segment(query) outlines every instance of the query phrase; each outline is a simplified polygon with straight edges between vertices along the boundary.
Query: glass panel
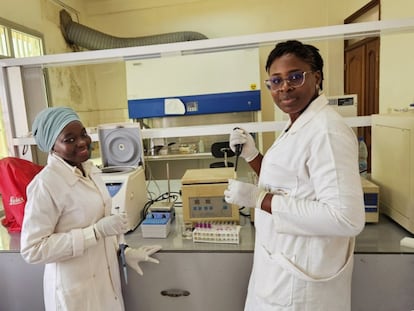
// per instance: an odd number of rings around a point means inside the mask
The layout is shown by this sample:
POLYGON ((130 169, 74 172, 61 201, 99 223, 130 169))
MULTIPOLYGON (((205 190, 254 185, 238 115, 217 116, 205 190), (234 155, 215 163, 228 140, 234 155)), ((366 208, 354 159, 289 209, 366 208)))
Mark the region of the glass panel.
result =
POLYGON ((37 37, 12 29, 11 31, 12 35, 13 48, 14 52, 14 57, 18 58, 23 57, 38 56, 43 55, 42 42, 41 38, 37 37))

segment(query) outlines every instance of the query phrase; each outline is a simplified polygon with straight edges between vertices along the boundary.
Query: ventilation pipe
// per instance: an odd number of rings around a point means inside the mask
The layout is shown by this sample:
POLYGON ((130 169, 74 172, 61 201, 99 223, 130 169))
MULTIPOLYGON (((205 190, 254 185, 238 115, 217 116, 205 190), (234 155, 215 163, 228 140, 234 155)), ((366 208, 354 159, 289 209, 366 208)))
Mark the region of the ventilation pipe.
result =
POLYGON ((95 50, 119 48, 150 45, 188 41, 207 39, 207 37, 201 33, 189 31, 175 32, 155 35, 131 38, 122 38, 109 35, 90 28, 73 21, 69 13, 65 10, 60 10, 60 25, 61 31, 67 43, 72 46, 81 47, 90 50, 95 50))

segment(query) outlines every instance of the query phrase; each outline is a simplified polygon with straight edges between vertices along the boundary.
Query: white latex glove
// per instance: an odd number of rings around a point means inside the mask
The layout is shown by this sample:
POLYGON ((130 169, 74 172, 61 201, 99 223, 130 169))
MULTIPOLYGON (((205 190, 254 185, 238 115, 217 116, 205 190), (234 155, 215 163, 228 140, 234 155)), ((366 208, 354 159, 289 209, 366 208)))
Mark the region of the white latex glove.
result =
POLYGON ((252 161, 259 153, 258 149, 256 148, 254 139, 253 138, 246 130, 239 128, 237 128, 232 131, 230 135, 229 142, 230 147, 233 152, 236 152, 236 145, 240 144, 243 145, 242 151, 240 155, 242 157, 248 162, 252 161))
POLYGON ((116 235, 125 233, 128 229, 128 221, 126 213, 119 213, 119 214, 107 216, 102 218, 96 223, 93 225, 97 240, 104 237, 116 235))
POLYGON ((242 182, 232 179, 228 179, 228 188, 224 191, 225 201, 228 203, 237 205, 241 207, 250 207, 261 208, 261 204, 266 194, 266 192, 260 189, 256 185, 249 183, 242 182))
POLYGON ((163 246, 157 245, 145 245, 138 248, 138 249, 127 247, 125 251, 125 253, 126 263, 140 275, 143 275, 143 272, 139 265, 140 262, 149 262, 158 264, 160 262, 156 259, 151 257, 150 256, 159 251, 162 247, 163 246))

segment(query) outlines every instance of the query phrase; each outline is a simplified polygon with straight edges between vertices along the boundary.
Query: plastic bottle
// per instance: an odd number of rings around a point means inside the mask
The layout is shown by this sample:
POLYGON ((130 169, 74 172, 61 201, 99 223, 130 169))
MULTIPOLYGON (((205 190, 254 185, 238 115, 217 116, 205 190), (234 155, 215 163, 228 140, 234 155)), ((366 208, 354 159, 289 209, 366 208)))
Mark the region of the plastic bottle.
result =
POLYGON ((198 151, 199 153, 203 153, 205 152, 204 143, 202 139, 200 139, 200 141, 198 143, 198 151))
POLYGON ((359 137, 358 139, 359 143, 359 167, 360 175, 363 176, 367 176, 367 166, 368 150, 365 142, 364 141, 363 137, 359 137))

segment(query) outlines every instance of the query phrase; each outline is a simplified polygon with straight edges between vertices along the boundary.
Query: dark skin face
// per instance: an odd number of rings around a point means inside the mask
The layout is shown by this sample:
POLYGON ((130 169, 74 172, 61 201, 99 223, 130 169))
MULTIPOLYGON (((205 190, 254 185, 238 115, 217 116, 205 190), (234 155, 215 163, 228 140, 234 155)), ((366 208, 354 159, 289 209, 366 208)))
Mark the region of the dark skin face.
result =
MULTIPOLYGON (((272 91, 270 92, 273 99, 276 104, 281 110, 289 115, 292 123, 297 119, 314 97, 315 98, 318 94, 317 84, 319 85, 321 77, 319 72, 310 72, 305 75, 305 81, 303 86, 295 88, 290 86, 286 83, 284 83, 279 91, 272 91)), ((277 77, 286 78, 291 73, 299 71, 305 72, 312 71, 311 66, 299 58, 292 54, 287 54, 275 59, 268 71, 269 77, 277 77)))
POLYGON ((89 159, 90 155, 90 146, 92 141, 86 130, 80 121, 73 121, 66 125, 57 138, 53 148, 53 151, 71 165, 77 167, 83 171, 81 163, 89 159))

